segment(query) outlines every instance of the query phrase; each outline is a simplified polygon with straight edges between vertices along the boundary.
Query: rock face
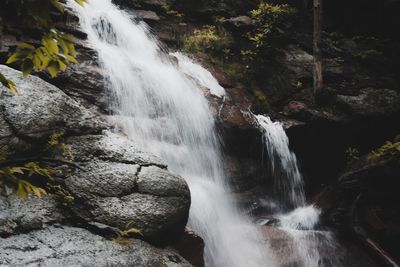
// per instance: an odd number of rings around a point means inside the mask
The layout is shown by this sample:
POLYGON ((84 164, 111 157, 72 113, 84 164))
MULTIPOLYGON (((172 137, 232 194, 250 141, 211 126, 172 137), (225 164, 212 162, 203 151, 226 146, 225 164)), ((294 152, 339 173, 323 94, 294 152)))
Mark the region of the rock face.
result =
POLYGON ((30 155, 40 161, 51 158, 51 164, 58 170, 55 181, 75 200, 67 205, 61 196, 51 195, 40 198, 19 199, 15 196, 0 195, 0 231, 2 250, 0 254, 0 264, 42 264, 46 266, 78 265, 83 266, 92 265, 95 261, 97 266, 189 266, 184 260, 170 251, 157 249, 139 240, 134 240, 131 248, 121 246, 78 227, 88 227, 99 233, 113 232, 133 228, 141 230, 142 238, 146 241, 160 245, 170 244, 179 238, 186 225, 190 203, 190 193, 187 185, 182 177, 172 174, 161 159, 139 150, 133 142, 120 135, 110 132, 110 126, 97 116, 69 97, 59 89, 34 76, 23 79, 21 73, 0 64, 0 71, 15 82, 20 95, 11 95, 5 90, 0 98, 0 121, 2 128, 0 139, 2 145, 8 145, 11 160, 30 155), (63 149, 49 146, 48 141, 51 134, 63 132, 63 149), (63 239, 69 240, 67 244, 63 244, 63 239))
POLYGON ((130 266, 134 267, 139 266, 151 267, 155 266, 166 267, 187 267, 192 266, 174 251, 169 249, 157 249, 140 240, 135 240, 126 245, 122 245, 115 242, 93 234, 86 229, 67 226, 55 225, 28 233, 10 237, 1 240, 0 245, 0 264, 3 266, 44 266, 48 267, 67 266, 130 266))
POLYGON ((396 261, 400 252, 397 243, 400 234, 398 223, 400 219, 398 208, 395 203, 399 203, 398 184, 399 186, 398 178, 400 174, 400 162, 399 143, 394 143, 390 153, 383 153, 378 156, 372 157, 363 157, 353 162, 342 174, 337 182, 323 191, 316 197, 315 201, 323 210, 323 220, 326 225, 332 225, 343 231, 351 232, 361 240, 370 251, 378 257, 382 257, 382 252, 378 250, 370 244, 375 244, 390 257, 396 261))
POLYGON ((198 1, 192 0, 186 1, 173 1, 172 7, 185 13, 191 16, 194 16, 202 20, 209 19, 213 16, 220 15, 228 15, 232 16, 237 15, 241 15, 240 12, 244 12, 250 9, 256 5, 257 1, 250 0, 248 1, 230 1, 225 0, 221 1, 209 0, 202 0, 198 1))

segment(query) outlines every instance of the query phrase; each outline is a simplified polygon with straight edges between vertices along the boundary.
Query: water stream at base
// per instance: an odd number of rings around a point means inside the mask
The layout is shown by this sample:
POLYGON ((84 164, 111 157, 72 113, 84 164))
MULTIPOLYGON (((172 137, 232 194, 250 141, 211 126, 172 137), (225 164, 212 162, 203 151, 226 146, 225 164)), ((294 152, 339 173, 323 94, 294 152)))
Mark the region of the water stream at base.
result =
POLYGON ((274 215, 279 221, 279 228, 289 236, 292 242, 291 250, 290 254, 297 266, 306 267, 333 266, 337 267, 341 266, 339 256, 336 258, 327 255, 326 251, 337 251, 336 242, 332 233, 326 231, 314 230, 319 222, 320 210, 312 205, 306 205, 304 187, 304 182, 298 167, 296 155, 289 149, 289 140, 281 122, 274 122, 268 117, 260 115, 255 115, 263 134, 263 139, 268 156, 267 164, 269 164, 270 174, 274 181, 273 188, 273 192, 279 204, 280 212, 274 215), (324 250, 325 258, 320 251, 324 250), (293 210, 287 212, 288 208, 293 210))
POLYGON ((89 0, 85 7, 81 7, 71 1, 70 5, 78 15, 82 29, 88 36, 88 42, 98 52, 100 64, 104 68, 109 88, 114 98, 111 104, 114 114, 124 118, 120 123, 122 130, 146 150, 154 153, 167 161, 170 169, 185 178, 190 188, 192 201, 188 225, 203 238, 206 244, 205 255, 206 265, 216 267, 248 267, 275 266, 272 258, 268 253, 268 248, 258 230, 233 204, 222 165, 220 146, 211 111, 200 87, 207 86, 216 94, 221 96, 225 93, 212 76, 199 66, 179 55, 180 67, 173 63, 168 55, 159 48, 157 41, 150 33, 146 24, 116 7, 110 0, 89 0), (188 79, 187 74, 195 75, 197 79, 188 79))

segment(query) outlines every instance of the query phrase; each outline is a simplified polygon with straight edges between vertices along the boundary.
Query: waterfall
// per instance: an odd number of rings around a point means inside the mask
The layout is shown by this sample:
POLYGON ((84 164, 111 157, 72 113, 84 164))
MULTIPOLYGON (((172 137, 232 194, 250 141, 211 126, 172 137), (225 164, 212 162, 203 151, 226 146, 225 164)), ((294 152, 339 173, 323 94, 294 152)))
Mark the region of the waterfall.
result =
POLYGON ((212 76, 203 68, 179 54, 174 55, 179 59, 179 66, 172 61, 169 55, 160 49, 156 40, 150 33, 146 24, 118 8, 108 0, 89 0, 84 8, 72 2, 68 3, 77 14, 80 20, 81 29, 87 34, 89 44, 97 51, 100 63, 106 74, 105 78, 113 97, 110 106, 122 130, 145 149, 165 159, 170 169, 185 178, 190 188, 192 200, 188 225, 205 240, 205 261, 207 266, 243 267, 274 266, 267 252, 267 246, 256 228, 233 204, 222 165, 222 155, 213 117, 201 87, 206 86, 215 94, 221 96, 225 93, 212 76))
POLYGON ((296 266, 307 267, 331 266, 342 267, 340 256, 335 257, 327 256, 327 251, 338 251, 336 242, 331 232, 327 231, 315 230, 319 222, 320 210, 312 205, 305 205, 305 196, 303 179, 298 167, 296 155, 289 149, 289 140, 281 122, 274 122, 268 117, 260 115, 255 115, 263 135, 263 139, 268 156, 267 164, 269 165, 270 173, 274 181, 274 193, 277 197, 281 208, 280 212, 285 212, 290 208, 294 209, 287 213, 274 215, 279 221, 279 228, 286 233, 291 240, 291 249, 290 254, 296 266), (321 250, 325 250, 323 254, 321 250))
POLYGON ((305 197, 303 179, 298 168, 297 159, 294 153, 289 148, 289 140, 281 123, 277 122, 272 122, 270 118, 261 115, 257 115, 256 118, 263 132, 263 138, 268 154, 268 162, 274 182, 274 193, 278 196, 279 202, 293 208, 299 207, 305 205, 305 197))

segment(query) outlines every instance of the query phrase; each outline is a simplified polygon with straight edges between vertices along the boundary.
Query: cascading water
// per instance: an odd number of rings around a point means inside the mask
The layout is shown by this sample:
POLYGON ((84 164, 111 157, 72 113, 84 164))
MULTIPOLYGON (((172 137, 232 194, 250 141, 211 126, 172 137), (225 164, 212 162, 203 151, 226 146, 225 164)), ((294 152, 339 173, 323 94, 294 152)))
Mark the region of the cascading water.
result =
POLYGON ((282 124, 278 122, 274 122, 268 117, 260 115, 255 115, 257 120, 263 133, 263 140, 265 144, 268 155, 268 162, 274 182, 274 192, 277 196, 282 208, 281 212, 287 211, 287 207, 295 208, 291 212, 284 214, 279 214, 275 215, 279 220, 281 229, 291 238, 292 244, 291 255, 298 266, 308 267, 331 266, 337 267, 341 266, 339 259, 328 257, 328 259, 321 256, 321 249, 328 251, 332 251, 336 248, 336 243, 331 233, 327 231, 318 231, 314 228, 319 222, 320 211, 315 207, 311 205, 305 206, 305 196, 303 179, 298 168, 297 159, 295 155, 289 148, 289 141, 282 124))
POLYGON ((192 202, 189 219, 189 226, 203 237, 206 245, 205 258, 207 266, 241 267, 246 266, 274 266, 267 254, 267 248, 256 228, 234 207, 224 178, 218 138, 214 124, 214 120, 200 86, 207 86, 219 95, 225 93, 212 76, 193 62, 187 60, 180 54, 176 55, 181 65, 177 66, 170 60, 170 56, 162 52, 145 24, 119 9, 108 0, 90 1, 82 8, 71 1, 70 5, 79 16, 81 28, 88 36, 88 41, 98 53, 100 62, 105 71, 110 90, 113 94, 112 109, 120 119, 120 126, 127 135, 145 148, 166 160, 171 170, 183 176, 189 185, 192 196, 192 202), (192 75, 194 79, 189 79, 186 75, 192 75))
POLYGON ((289 148, 289 140, 281 123, 277 122, 272 122, 270 118, 261 115, 257 115, 256 118, 263 132, 263 139, 269 156, 268 160, 271 170, 271 174, 274 179, 274 192, 278 197, 281 203, 287 202, 290 207, 294 208, 302 206, 305 204, 305 197, 303 179, 300 173, 297 163, 297 159, 294 153, 289 148))

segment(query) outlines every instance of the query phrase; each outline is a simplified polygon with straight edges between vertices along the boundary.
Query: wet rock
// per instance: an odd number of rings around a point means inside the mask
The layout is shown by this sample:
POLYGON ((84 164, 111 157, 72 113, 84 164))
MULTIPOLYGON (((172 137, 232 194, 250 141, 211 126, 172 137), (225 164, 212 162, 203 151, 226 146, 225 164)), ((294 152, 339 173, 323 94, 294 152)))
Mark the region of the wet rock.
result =
POLYGON ((284 108, 284 115, 301 121, 309 123, 316 122, 322 122, 326 123, 333 122, 339 122, 343 119, 336 115, 324 110, 318 109, 314 109, 310 108, 305 104, 301 102, 297 101, 290 101, 284 108))
POLYGON ((154 11, 142 10, 134 10, 133 13, 139 18, 147 22, 158 21, 160 20, 160 17, 154 11))
POLYGON ((182 257, 184 258, 191 264, 195 267, 204 267, 204 242, 202 238, 192 231, 190 229, 186 228, 184 233, 178 241, 174 246, 182 257))
POLYGON ((45 82, 38 77, 30 76, 26 79, 22 77, 22 73, 0 64, 0 70, 5 76, 14 81, 17 86, 19 93, 18 95, 12 95, 8 93, 4 93, 0 99, 0 105, 3 111, 4 118, 17 135, 37 139, 45 139, 52 133, 56 131, 64 130, 69 133, 78 134, 98 133, 107 127, 106 125, 98 119, 91 113, 82 107, 53 85, 45 82))
POLYGON ((189 263, 174 251, 170 249, 161 249, 155 248, 140 240, 133 240, 127 245, 122 245, 94 234, 84 229, 66 226, 52 226, 41 230, 0 239, 0 265, 9 266, 100 266, 121 266, 150 267, 154 266, 167 267, 187 267, 191 266, 189 263))
POLYGON ((324 189, 313 201, 323 210, 322 219, 325 225, 333 226, 341 231, 346 233, 350 232, 362 242, 368 250, 370 254, 381 258, 382 264, 387 260, 381 256, 385 254, 395 259, 399 253, 399 248, 396 243, 400 237, 400 228, 399 224, 400 216, 396 203, 400 201, 398 190, 398 178, 400 174, 400 153, 393 145, 391 152, 382 154, 371 158, 365 156, 353 161, 340 176, 337 182, 324 189), (370 244, 378 244, 378 248, 374 245, 370 244))
POLYGON ((119 5, 130 8, 145 8, 151 10, 162 11, 166 9, 169 5, 172 2, 169 0, 114 0, 113 2, 119 5))
MULTIPOLYGON (((104 77, 104 73, 97 60, 98 56, 96 52, 85 41, 78 39, 76 47, 78 64, 70 65, 65 72, 61 73, 55 78, 51 78, 46 75, 41 75, 42 78, 55 85, 77 101, 86 107, 100 112, 101 113, 107 113, 109 110, 108 102, 110 98, 109 92, 107 89, 107 83, 104 77)), ((76 25, 72 27, 79 27, 76 25)))
POLYGON ((270 245, 270 249, 275 258, 279 266, 305 266, 320 265, 328 267, 344 266, 365 267, 363 266, 374 267, 379 266, 371 257, 354 244, 335 236, 332 232, 318 231, 302 231, 290 229, 285 229, 269 226, 263 226, 261 230, 265 239, 270 245))

